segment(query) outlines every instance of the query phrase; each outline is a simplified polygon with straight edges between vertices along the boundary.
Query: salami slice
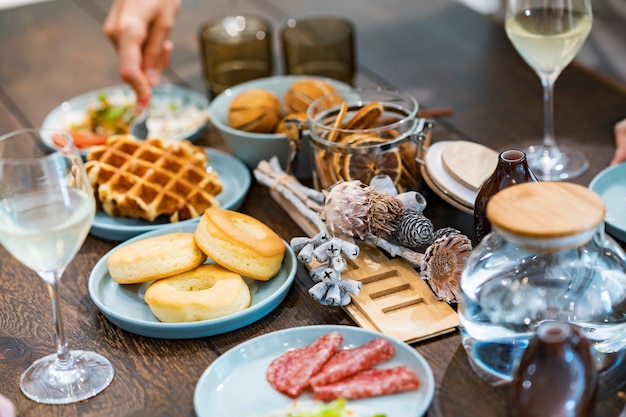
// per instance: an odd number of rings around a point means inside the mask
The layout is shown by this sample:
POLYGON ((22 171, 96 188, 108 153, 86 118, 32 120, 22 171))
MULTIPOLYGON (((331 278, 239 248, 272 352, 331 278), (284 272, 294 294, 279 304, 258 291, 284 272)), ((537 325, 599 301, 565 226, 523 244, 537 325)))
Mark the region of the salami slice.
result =
POLYGON ((326 402, 334 400, 338 398, 344 398, 350 400, 397 393, 406 391, 415 390, 419 387, 419 381, 416 375, 406 366, 397 366, 397 367, 385 369, 379 369, 375 368, 362 371, 354 375, 340 381, 327 385, 313 387, 313 399, 326 402))
POLYGON ((343 341, 341 334, 337 332, 331 332, 319 338, 311 344, 304 347, 289 351, 275 359, 269 366, 266 372, 266 376, 267 380, 274 389, 293 398, 297 398, 309 384, 310 378, 318 372, 323 366, 335 353, 343 341))
POLYGON ((393 357, 395 353, 395 349, 392 343, 384 338, 376 338, 358 347, 347 350, 341 350, 335 353, 331 359, 326 363, 320 372, 311 378, 310 383, 313 386, 326 385, 340 380, 361 371, 368 369, 393 357))

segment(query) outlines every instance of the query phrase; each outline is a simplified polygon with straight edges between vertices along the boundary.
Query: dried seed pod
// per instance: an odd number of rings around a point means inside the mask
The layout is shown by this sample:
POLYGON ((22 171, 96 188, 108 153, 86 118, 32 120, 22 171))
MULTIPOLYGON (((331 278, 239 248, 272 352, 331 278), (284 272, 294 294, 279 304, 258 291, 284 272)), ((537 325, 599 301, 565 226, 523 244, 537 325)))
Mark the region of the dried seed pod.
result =
POLYGON ((431 244, 433 242, 440 237, 447 237, 453 234, 460 234, 462 233, 458 230, 454 228, 450 227, 445 227, 443 228, 437 229, 434 233, 431 244))
POLYGON ((400 218, 398 226, 393 235, 394 237, 401 245, 414 250, 428 245, 433 241, 434 229, 433 223, 419 211, 414 209, 406 209, 400 218))

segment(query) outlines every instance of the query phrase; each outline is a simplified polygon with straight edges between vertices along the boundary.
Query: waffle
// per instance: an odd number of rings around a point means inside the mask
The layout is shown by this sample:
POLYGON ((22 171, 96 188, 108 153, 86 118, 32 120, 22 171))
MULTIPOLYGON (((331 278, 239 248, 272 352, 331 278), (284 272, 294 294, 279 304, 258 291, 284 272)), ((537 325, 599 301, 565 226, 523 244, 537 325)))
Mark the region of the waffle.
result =
POLYGON ((217 173, 206 171, 207 155, 201 147, 197 147, 186 141, 167 143, 160 139, 152 138, 140 141, 129 135, 110 136, 105 145, 92 147, 87 157, 86 169, 97 198, 103 210, 111 216, 120 217, 135 217, 153 221, 161 216, 167 216, 172 223, 200 216, 208 207, 219 207, 219 203, 215 196, 221 192, 222 185, 217 173))

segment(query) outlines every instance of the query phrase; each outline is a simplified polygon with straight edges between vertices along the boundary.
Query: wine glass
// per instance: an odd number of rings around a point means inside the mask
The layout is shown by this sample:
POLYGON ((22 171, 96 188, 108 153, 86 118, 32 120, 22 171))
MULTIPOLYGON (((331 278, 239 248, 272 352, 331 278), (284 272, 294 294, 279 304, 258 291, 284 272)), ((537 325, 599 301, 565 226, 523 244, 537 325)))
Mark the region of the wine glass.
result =
POLYGON ((570 63, 581 47, 591 29, 592 23, 591 0, 506 0, 506 14, 505 27, 507 35, 519 54, 538 75, 543 87, 544 115, 544 137, 541 145, 532 146, 525 150, 529 165, 537 177, 543 180, 563 180, 576 177, 584 172, 589 166, 588 160, 584 154, 570 147, 556 144, 554 132, 553 113, 553 89, 555 81, 563 69, 570 63))
POLYGON ((0 243, 23 264, 34 271, 45 281, 51 301, 56 336, 57 352, 37 360, 21 375, 20 384, 23 393, 32 400, 48 404, 63 404, 76 402, 94 396, 108 386, 114 375, 113 367, 107 359, 96 353, 79 350, 70 350, 65 338, 60 305, 59 287, 61 278, 65 269, 81 247, 89 231, 95 212, 95 200, 79 154, 73 144, 71 136, 64 132, 35 129, 24 129, 0 136, 0 243), (53 137, 66 145, 58 149, 50 149, 53 137))

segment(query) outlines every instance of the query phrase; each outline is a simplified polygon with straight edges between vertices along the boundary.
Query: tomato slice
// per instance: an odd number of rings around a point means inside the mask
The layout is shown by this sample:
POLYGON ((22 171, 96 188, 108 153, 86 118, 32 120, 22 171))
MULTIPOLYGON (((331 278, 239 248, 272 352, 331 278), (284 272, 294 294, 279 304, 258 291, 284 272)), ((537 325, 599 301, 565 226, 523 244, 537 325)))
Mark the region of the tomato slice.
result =
MULTIPOLYGON (((93 146, 99 145, 103 145, 106 141, 107 137, 90 132, 85 132, 73 131, 69 133, 73 136, 74 144, 77 148, 87 148, 93 146)), ((54 134, 52 139, 54 144, 61 147, 67 143, 65 139, 62 135, 54 134)))

